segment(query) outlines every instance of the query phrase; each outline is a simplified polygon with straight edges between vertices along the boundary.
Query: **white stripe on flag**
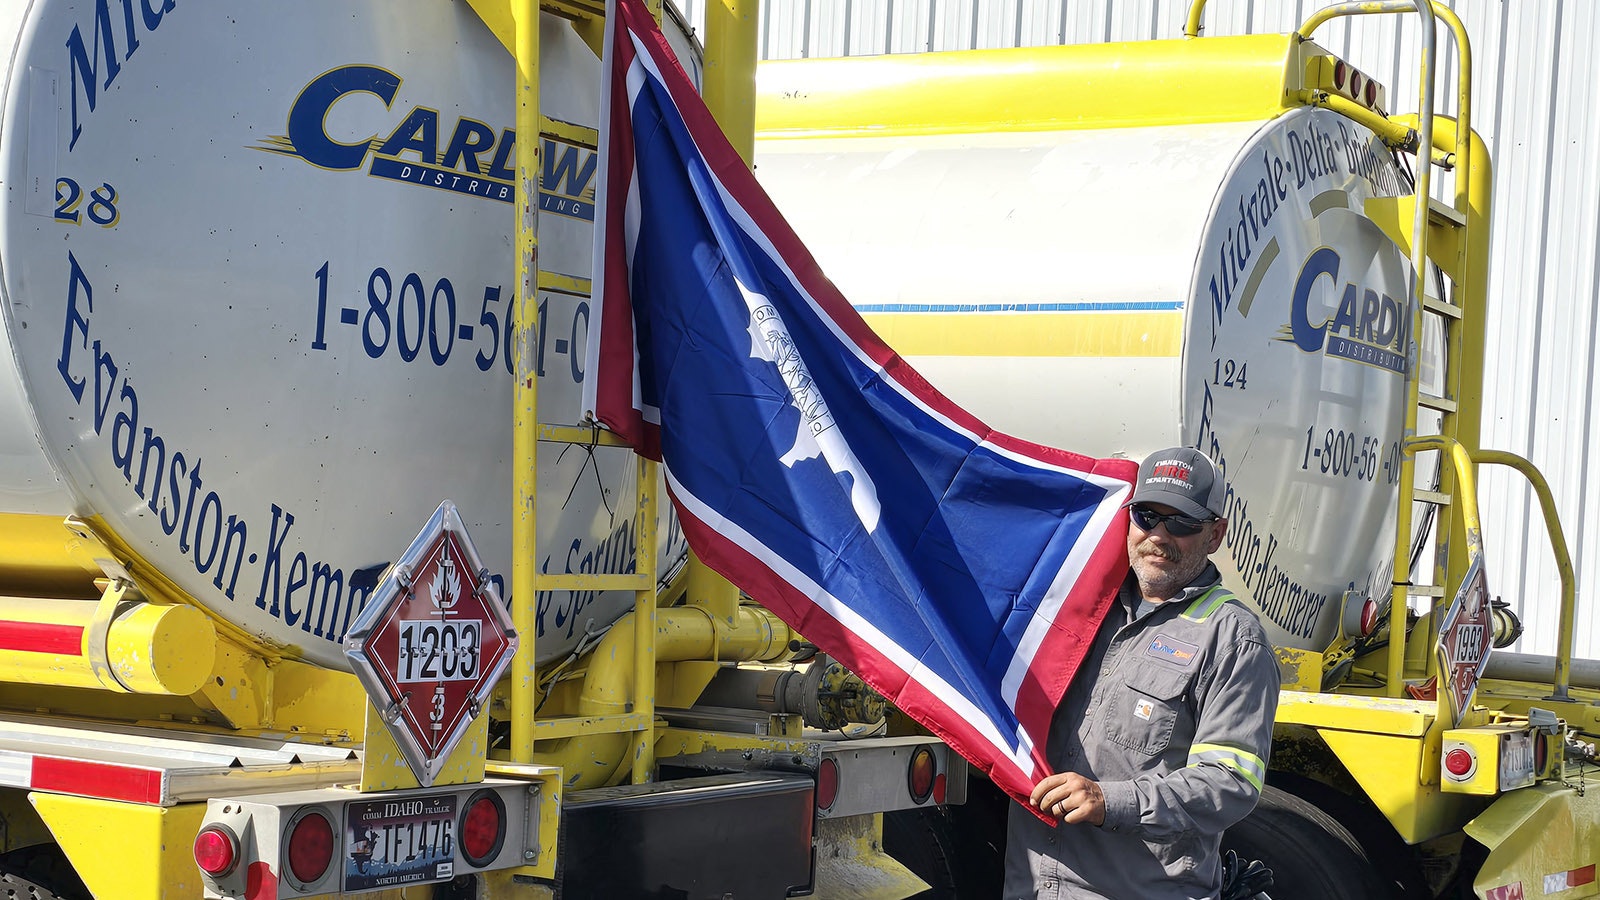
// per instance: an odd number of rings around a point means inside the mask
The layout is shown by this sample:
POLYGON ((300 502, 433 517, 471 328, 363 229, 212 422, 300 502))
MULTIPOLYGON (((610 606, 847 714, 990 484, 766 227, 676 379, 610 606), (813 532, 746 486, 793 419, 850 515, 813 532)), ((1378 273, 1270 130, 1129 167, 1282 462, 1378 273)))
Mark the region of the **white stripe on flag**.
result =
POLYGON ((1039 649, 1057 617, 1071 587, 1077 582, 1102 538, 1110 528, 1124 498, 1131 489, 1129 484, 1118 479, 1085 479, 1100 482, 1107 482, 1108 498, 1099 504, 1079 539, 1073 545, 1021 637, 1016 654, 1011 659, 1001 684, 1001 695, 1014 710, 1021 684, 1034 663, 1039 649))
POLYGON ((776 573, 781 579, 800 590, 825 613, 862 639, 964 720, 1018 769, 1031 776, 1034 766, 1031 757, 1032 745, 1019 734, 1016 744, 1009 744, 987 716, 935 673, 924 668, 915 657, 867 620, 733 522, 703 503, 676 480, 668 466, 663 463, 662 468, 676 498, 689 512, 722 537, 731 541, 776 573))

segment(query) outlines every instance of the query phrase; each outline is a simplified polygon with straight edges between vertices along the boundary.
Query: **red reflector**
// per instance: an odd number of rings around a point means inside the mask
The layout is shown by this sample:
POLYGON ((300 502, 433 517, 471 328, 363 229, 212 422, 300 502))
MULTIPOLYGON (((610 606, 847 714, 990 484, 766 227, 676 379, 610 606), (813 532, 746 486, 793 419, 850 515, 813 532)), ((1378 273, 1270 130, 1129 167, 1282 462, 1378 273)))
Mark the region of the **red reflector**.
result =
POLYGON ((836 761, 831 758, 825 758, 818 769, 817 780, 816 805, 819 810, 828 810, 833 806, 838 795, 840 784, 840 773, 836 761))
POLYGON ((947 777, 943 772, 936 776, 934 785, 933 798, 936 803, 944 804, 947 794, 947 777))
POLYGON ((212 876, 222 876, 232 871, 237 861, 237 840, 229 829, 221 825, 212 825, 201 830, 197 835, 193 845, 194 858, 199 869, 212 876))
POLYGON ((83 627, 42 623, 5 620, 0 622, 0 650, 7 650, 77 656, 82 656, 83 627))
POLYGON ((1451 750, 1445 755, 1444 764, 1447 771, 1454 776, 1462 777, 1472 770, 1474 763, 1473 756, 1468 750, 1458 747, 1451 750))
POLYGON ((32 759, 30 786, 38 790, 150 804, 159 804, 163 796, 161 770, 37 756, 32 759))
POLYGON ((1343 88, 1348 72, 1348 66, 1344 61, 1340 60, 1336 62, 1334 69, 1334 75, 1335 87, 1343 88))
POLYGON ((931 749, 922 745, 914 751, 908 769, 908 786, 913 802, 921 804, 927 801, 932 794, 935 777, 937 773, 937 762, 931 749))
POLYGON ((325 874, 333 856, 334 842, 332 825, 325 815, 313 810, 302 810, 297 822, 292 825, 287 847, 288 867, 295 879, 308 885, 318 881, 325 874))
POLYGON ((248 864, 246 872, 246 900, 278 900, 278 879, 266 861, 258 860, 248 864))
POLYGON ((481 867, 490 863, 498 855, 504 840, 505 809, 497 793, 484 789, 470 799, 461 820, 460 833, 460 845, 463 855, 472 866, 481 867))
POLYGON ((1370 635, 1376 629, 1378 618, 1378 604, 1369 599, 1364 602, 1361 613, 1359 626, 1362 636, 1370 635))

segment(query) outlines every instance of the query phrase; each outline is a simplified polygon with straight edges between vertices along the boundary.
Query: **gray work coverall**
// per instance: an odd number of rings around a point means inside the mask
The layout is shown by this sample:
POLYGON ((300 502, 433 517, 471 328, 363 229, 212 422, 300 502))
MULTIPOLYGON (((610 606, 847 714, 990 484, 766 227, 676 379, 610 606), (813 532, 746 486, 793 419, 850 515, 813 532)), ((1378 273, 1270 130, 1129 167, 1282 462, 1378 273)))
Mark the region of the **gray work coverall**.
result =
POLYGON ((1274 653, 1257 617, 1220 586, 1219 572, 1210 563, 1180 597, 1159 605, 1143 604, 1131 572, 1053 719, 1047 754, 1055 772, 1074 771, 1099 782, 1105 798, 1105 824, 1048 825, 1020 804, 1010 809, 1005 866, 1005 900, 1057 900, 1061 898, 1111 898, 1115 900, 1216 900, 1222 887, 1219 848, 1221 833, 1254 809, 1264 780, 1280 680, 1274 653))

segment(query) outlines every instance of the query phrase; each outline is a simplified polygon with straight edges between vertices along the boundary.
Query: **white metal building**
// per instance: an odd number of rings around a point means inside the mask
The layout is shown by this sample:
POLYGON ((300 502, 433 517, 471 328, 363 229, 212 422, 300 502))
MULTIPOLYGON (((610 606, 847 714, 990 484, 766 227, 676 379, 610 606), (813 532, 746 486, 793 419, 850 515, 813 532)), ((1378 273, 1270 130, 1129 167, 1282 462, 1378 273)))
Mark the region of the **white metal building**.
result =
MULTIPOLYGON (((1600 659, 1600 610, 1591 587, 1600 581, 1600 526, 1591 511, 1600 501, 1600 378, 1595 366, 1600 316, 1600 85, 1600 6, 1585 0, 1452 0, 1473 41, 1474 122, 1496 165, 1483 444, 1533 459, 1549 479, 1560 510, 1578 579, 1577 656, 1600 659)), ((1188 0, 763 0, 758 49, 763 58, 778 59, 1153 39, 1182 36, 1188 0)), ((1558 575, 1533 495, 1519 475, 1493 468, 1483 470, 1480 485, 1491 589, 1511 601, 1528 628, 1517 650, 1553 653, 1559 597, 1558 575)), ((1413 109, 1418 89, 1416 23, 1409 17, 1375 16, 1338 20, 1318 31, 1317 40, 1383 82, 1396 109, 1413 109)), ((1212 0, 1205 10, 1205 33, 1289 32, 1326 3, 1319 0, 1212 0)), ((1445 61, 1437 92, 1451 113, 1459 59, 1446 30, 1440 29, 1445 61)), ((683 0, 690 22, 702 21, 708 0, 683 0)), ((1447 175, 1436 181, 1442 192, 1451 182, 1447 175)))

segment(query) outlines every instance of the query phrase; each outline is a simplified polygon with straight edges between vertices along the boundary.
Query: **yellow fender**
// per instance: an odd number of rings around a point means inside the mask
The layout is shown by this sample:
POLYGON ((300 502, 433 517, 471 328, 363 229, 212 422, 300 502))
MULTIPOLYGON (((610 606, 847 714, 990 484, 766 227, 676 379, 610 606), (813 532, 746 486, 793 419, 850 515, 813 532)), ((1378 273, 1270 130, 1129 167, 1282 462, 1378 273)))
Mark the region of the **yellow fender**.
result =
POLYGON ((1563 900, 1600 896, 1600 881, 1596 877, 1596 865, 1600 858, 1600 784, 1591 778, 1584 794, 1559 782, 1547 782, 1505 794, 1465 826, 1465 832, 1490 850, 1472 885, 1478 896, 1559 897, 1563 900), (1505 892, 1491 895, 1490 891, 1505 887, 1505 892))

